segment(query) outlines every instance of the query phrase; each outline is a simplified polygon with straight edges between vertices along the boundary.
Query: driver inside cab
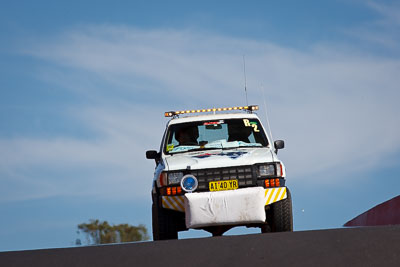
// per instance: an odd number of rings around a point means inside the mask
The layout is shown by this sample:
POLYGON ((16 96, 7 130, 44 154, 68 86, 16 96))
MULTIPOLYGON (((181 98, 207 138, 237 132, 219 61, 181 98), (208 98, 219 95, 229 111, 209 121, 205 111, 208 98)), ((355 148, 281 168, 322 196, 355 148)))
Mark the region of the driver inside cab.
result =
POLYGON ((183 145, 198 145, 197 139, 198 137, 198 130, 196 126, 191 126, 193 127, 184 127, 177 130, 175 134, 175 138, 178 142, 180 146, 183 145))

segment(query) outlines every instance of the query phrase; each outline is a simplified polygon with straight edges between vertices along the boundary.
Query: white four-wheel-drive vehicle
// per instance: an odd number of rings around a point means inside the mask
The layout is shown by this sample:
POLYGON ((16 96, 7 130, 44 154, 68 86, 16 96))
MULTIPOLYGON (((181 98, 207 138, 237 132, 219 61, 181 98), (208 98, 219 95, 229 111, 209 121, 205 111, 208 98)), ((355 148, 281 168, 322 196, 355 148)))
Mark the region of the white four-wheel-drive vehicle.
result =
POLYGON ((155 160, 156 164, 152 194, 152 223, 154 240, 177 239, 179 231, 191 229, 203 229, 217 236, 236 226, 260 227, 262 232, 293 231, 291 194, 285 184, 285 167, 277 156, 277 150, 284 148, 284 142, 280 140, 271 143, 258 117, 254 112, 259 106, 238 107, 166 112, 165 117, 173 117, 167 124, 159 152, 152 150, 146 152, 146 158, 155 160), (208 113, 213 114, 194 116, 194 113, 208 113))

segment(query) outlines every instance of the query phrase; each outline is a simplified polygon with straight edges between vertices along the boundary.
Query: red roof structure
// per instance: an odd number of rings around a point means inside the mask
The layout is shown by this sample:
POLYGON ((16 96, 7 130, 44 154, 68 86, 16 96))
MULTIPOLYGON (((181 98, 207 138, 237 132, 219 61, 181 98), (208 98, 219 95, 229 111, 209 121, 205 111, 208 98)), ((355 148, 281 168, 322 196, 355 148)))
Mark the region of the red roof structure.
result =
POLYGON ((372 226, 389 225, 393 225, 400 224, 400 195, 376 206, 356 217, 344 224, 344 226, 348 227, 357 226, 372 226))

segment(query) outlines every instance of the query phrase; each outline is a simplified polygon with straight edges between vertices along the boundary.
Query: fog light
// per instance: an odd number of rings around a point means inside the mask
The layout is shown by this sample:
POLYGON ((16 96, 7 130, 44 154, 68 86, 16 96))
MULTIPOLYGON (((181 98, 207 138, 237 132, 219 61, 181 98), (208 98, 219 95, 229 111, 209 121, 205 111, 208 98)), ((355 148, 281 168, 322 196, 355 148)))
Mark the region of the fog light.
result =
POLYGON ((197 189, 198 185, 198 182, 196 177, 190 174, 188 174, 183 177, 181 181, 181 186, 184 191, 188 192, 192 192, 197 189))

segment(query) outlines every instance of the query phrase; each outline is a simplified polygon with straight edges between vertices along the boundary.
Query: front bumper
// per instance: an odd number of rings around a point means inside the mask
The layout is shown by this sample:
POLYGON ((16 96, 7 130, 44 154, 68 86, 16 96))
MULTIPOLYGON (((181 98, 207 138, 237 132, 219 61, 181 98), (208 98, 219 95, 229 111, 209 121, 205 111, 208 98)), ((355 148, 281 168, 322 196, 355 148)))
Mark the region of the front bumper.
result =
POLYGON ((196 228, 209 226, 238 224, 255 223, 261 223, 265 222, 265 206, 287 198, 286 187, 281 187, 265 189, 262 187, 252 187, 248 188, 225 191, 193 193, 187 193, 183 196, 162 196, 162 206, 167 209, 185 212, 186 222, 187 228, 196 228))

